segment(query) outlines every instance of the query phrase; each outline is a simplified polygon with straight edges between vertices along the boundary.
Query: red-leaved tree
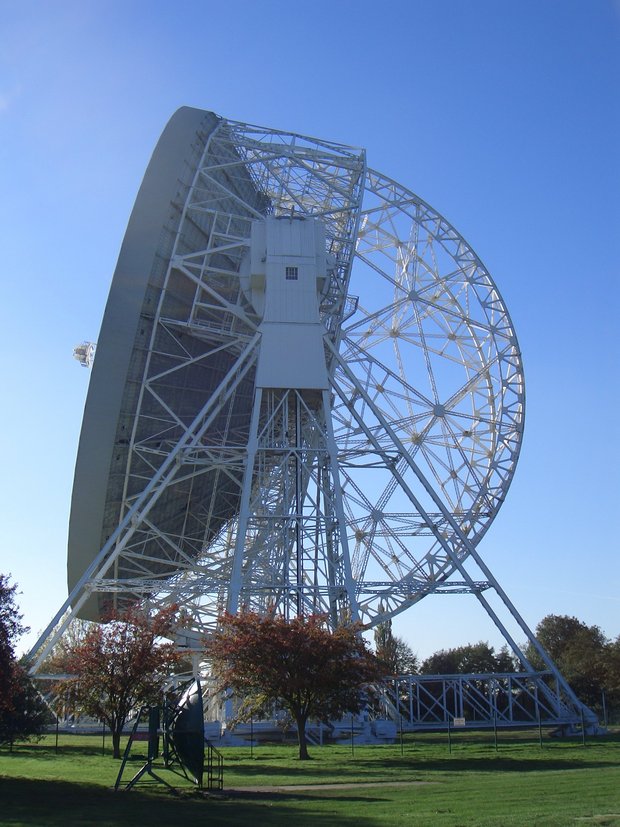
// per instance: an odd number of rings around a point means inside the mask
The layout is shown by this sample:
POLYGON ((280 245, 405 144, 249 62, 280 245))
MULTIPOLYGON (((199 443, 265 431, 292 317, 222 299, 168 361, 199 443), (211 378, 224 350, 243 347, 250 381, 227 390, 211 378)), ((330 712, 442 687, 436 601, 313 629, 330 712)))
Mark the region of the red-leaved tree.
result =
POLYGON ((165 680, 179 665, 180 657, 173 643, 160 641, 170 634, 174 626, 176 607, 160 611, 152 617, 134 606, 116 616, 111 615, 105 623, 93 625, 77 643, 63 652, 55 667, 73 676, 57 686, 58 691, 71 695, 78 710, 104 722, 111 729, 114 758, 120 758, 120 738, 129 715, 144 705, 157 704, 161 699, 162 686, 165 680))
POLYGON ((362 688, 366 684, 381 678, 381 670, 374 655, 369 651, 357 625, 342 626, 330 632, 324 616, 299 617, 289 621, 280 616, 262 616, 248 611, 237 615, 225 614, 220 618, 218 630, 207 644, 207 651, 221 691, 230 690, 242 701, 238 716, 240 720, 267 713, 274 704, 287 710, 296 723, 299 743, 299 759, 309 759, 305 731, 308 720, 326 720, 340 717, 347 712, 359 712, 363 701, 362 688))

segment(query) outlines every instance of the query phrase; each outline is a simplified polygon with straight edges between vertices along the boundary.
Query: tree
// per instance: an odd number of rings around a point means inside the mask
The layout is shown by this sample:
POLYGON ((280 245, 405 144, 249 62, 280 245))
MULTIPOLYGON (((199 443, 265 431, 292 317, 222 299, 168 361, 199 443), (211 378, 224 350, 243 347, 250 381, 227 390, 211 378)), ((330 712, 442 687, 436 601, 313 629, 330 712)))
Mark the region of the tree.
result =
POLYGON ((0 728, 0 742, 12 744, 17 740, 28 740, 41 737, 46 725, 54 722, 54 717, 22 666, 14 663, 11 697, 12 702, 9 708, 1 715, 0 728))
MULTIPOLYGON (((550 614, 544 617, 536 627, 536 637, 555 663, 562 674, 581 701, 591 707, 600 708, 601 694, 609 680, 610 664, 613 660, 613 647, 598 626, 589 626, 573 616, 557 615, 550 614)), ((546 668, 537 652, 529 645, 526 650, 526 654, 535 668, 542 669, 546 668)))
POLYGON ((17 584, 10 585, 10 577, 0 574, 0 743, 8 743, 12 745, 17 738, 26 739, 40 735, 48 717, 44 703, 21 665, 16 661, 14 647, 17 638, 28 630, 22 623, 22 616, 19 612, 15 601, 17 584))
POLYGON ((208 643, 207 650, 220 691, 230 690, 242 700, 238 716, 240 720, 268 713, 274 704, 286 709, 295 721, 297 728, 300 760, 309 759, 305 732, 307 721, 311 719, 326 720, 340 717, 346 712, 358 712, 363 705, 362 688, 366 683, 380 679, 382 671, 360 634, 360 628, 355 625, 339 627, 333 632, 328 629, 323 616, 298 617, 289 621, 280 616, 262 616, 249 611, 237 615, 225 614, 220 619, 218 630, 208 643))
POLYGON ((14 647, 16 639, 27 630, 22 624, 22 617, 18 610, 15 600, 17 584, 10 585, 10 577, 0 574, 0 703, 8 703, 12 682, 12 671, 15 658, 14 647))
MULTIPOLYGON (((68 624, 59 639, 45 658, 40 665, 39 671, 49 674, 52 674, 65 671, 66 663, 68 657, 71 651, 83 643, 88 633, 98 626, 96 622, 81 619, 74 617, 68 624)), ((62 623, 67 619, 63 616, 59 622, 62 623)), ((68 614, 72 611, 68 609, 68 614)), ((34 657, 39 654, 35 653, 34 657)))
POLYGON ((56 687, 62 692, 69 691, 73 696, 78 709, 85 714, 104 722, 111 730, 114 758, 120 758, 120 737, 129 715, 144 705, 155 704, 160 701, 163 682, 178 666, 180 658, 173 643, 162 643, 157 640, 169 635, 174 627, 176 607, 160 611, 153 618, 134 606, 121 613, 110 616, 105 623, 95 625, 86 632, 83 638, 67 650, 59 666, 73 676, 56 687))
POLYGON ((417 674, 419 667, 419 662, 417 656, 407 642, 398 636, 395 636, 396 646, 396 658, 397 674, 405 675, 410 674, 417 674))
POLYGON ((409 645, 401 638, 392 633, 392 621, 388 620, 378 624, 374 629, 375 655, 384 668, 386 674, 393 675, 414 674, 419 666, 417 657, 409 645))
POLYGON ((620 634, 614 641, 609 643, 607 647, 605 663, 605 685, 604 689, 606 697, 606 711, 608 715, 611 710, 616 710, 620 709, 620 634))
POLYGON ((511 655, 504 646, 498 654, 487 642, 481 641, 475 644, 470 644, 451 649, 438 651, 425 660, 420 668, 421 674, 464 674, 487 673, 513 671, 514 663, 511 655))
POLYGON ((495 655, 496 665, 496 672, 512 672, 517 671, 521 668, 521 664, 514 654, 513 655, 505 644, 495 655))
POLYGON ((388 620, 377 624, 374 630, 375 654, 386 674, 397 674, 397 643, 392 631, 392 621, 388 620))

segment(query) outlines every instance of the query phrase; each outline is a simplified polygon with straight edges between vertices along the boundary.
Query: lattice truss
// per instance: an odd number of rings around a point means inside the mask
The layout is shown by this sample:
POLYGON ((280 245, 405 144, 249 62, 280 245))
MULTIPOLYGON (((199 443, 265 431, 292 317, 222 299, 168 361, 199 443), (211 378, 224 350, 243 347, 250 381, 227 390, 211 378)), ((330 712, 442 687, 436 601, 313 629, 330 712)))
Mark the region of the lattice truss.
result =
MULTIPOLYGON (((337 397, 333 412, 355 580, 358 584, 379 580, 388 584, 380 599, 390 615, 418 599, 455 570, 455 556, 462 559, 484 534, 501 505, 513 475, 522 435, 525 390, 518 346, 508 313, 486 269, 460 235, 425 203, 393 181, 369 171, 352 287, 360 296, 356 314, 344 324, 339 361, 334 378, 337 397)), ((360 609, 363 615, 375 613, 377 595, 362 595, 360 609)))
POLYGON ((450 675, 410 675, 400 677, 372 689, 379 702, 381 716, 393 719, 405 732, 453 726, 454 718, 466 720, 468 728, 496 726, 504 727, 551 726, 573 727, 584 723, 583 711, 550 672, 532 672, 517 673, 470 674, 450 675))
POLYGON ((434 590, 478 587, 470 579, 457 583, 449 579, 487 530, 507 492, 518 456, 523 426, 524 389, 519 350, 510 318, 491 278, 477 256, 449 223, 410 191, 366 167, 363 150, 222 120, 206 143, 170 227, 162 234, 161 260, 167 262, 141 325, 142 345, 132 363, 132 389, 119 424, 116 478, 120 480, 118 500, 108 505, 106 545, 83 590, 105 602, 141 598, 158 605, 175 602, 182 606, 187 633, 195 640, 207 632, 222 609, 242 606, 293 613, 325 611, 335 624, 354 617, 370 625, 398 613, 434 590), (260 308, 252 306, 248 264, 252 221, 270 215, 306 215, 324 221, 330 269, 320 300, 330 391, 262 391, 254 386, 260 343, 260 308))

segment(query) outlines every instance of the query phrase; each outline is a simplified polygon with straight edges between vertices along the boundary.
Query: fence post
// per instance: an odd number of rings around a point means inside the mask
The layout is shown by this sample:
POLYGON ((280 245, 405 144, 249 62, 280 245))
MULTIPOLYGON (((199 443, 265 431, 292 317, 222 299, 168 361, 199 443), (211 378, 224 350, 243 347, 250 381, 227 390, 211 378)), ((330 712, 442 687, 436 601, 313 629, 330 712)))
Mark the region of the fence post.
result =
POLYGON ((354 755, 354 726, 353 721, 354 723, 353 715, 351 715, 351 753, 353 757, 354 755))
POLYGON ((538 720, 539 740, 539 744, 541 749, 543 748, 542 729, 542 724, 541 719, 540 708, 537 703, 537 716, 538 720))
POLYGON ((581 718, 582 734, 582 744, 585 748, 586 744, 586 739, 585 726, 584 719, 583 706, 581 706, 580 709, 581 718))

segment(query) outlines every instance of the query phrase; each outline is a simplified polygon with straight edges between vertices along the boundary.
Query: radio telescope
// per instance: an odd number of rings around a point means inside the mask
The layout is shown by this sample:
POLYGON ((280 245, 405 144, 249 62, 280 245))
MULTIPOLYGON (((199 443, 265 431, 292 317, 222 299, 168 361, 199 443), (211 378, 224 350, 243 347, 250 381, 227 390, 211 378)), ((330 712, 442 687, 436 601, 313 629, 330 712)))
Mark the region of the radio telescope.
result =
POLYGON ((182 108, 172 117, 155 149, 131 215, 111 287, 92 372, 79 447, 71 509, 68 562, 69 598, 49 627, 55 626, 68 608, 76 616, 97 621, 107 609, 139 600, 156 607, 177 603, 182 609, 181 641, 196 648, 224 610, 278 611, 286 615, 325 613, 333 626, 356 619, 369 626, 395 616, 435 591, 474 592, 511 644, 516 646, 483 594, 488 587, 496 589, 530 641, 533 637, 475 549, 503 503, 515 470, 523 434, 524 382, 519 348, 510 316, 491 277, 471 247, 443 217, 406 187, 366 166, 365 150, 229 120, 198 109, 182 108), (486 579, 475 582, 464 564, 472 557, 486 579))

